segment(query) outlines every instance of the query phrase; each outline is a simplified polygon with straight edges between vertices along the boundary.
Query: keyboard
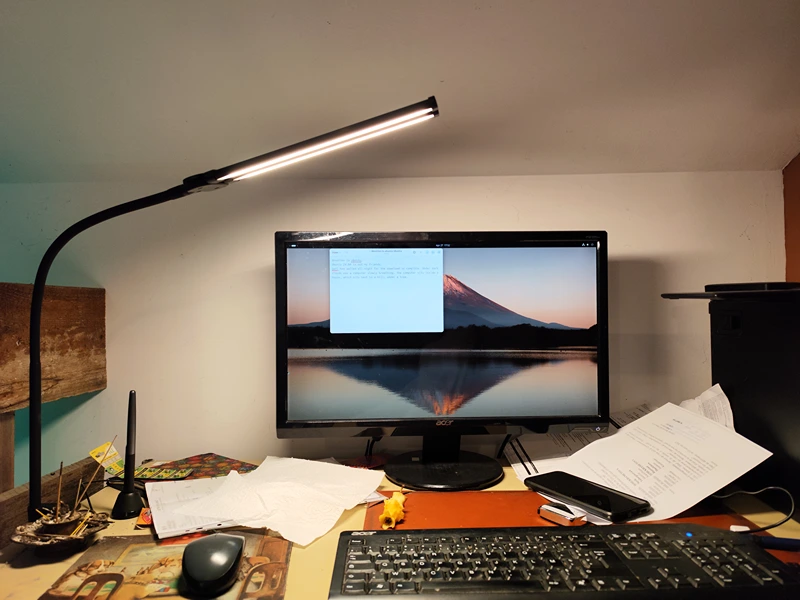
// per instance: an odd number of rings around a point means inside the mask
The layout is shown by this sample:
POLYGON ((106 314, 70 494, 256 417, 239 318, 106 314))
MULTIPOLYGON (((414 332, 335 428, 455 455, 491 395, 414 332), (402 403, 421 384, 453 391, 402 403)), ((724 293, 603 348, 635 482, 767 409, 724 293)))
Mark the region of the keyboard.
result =
POLYGON ((559 597, 574 599, 626 598, 631 600, 655 598, 750 599, 800 599, 800 578, 795 570, 766 553, 745 534, 689 524, 648 524, 571 528, 536 527, 344 532, 339 537, 329 598, 388 595, 412 595, 423 598, 463 596, 472 599, 527 595, 532 598, 559 597))

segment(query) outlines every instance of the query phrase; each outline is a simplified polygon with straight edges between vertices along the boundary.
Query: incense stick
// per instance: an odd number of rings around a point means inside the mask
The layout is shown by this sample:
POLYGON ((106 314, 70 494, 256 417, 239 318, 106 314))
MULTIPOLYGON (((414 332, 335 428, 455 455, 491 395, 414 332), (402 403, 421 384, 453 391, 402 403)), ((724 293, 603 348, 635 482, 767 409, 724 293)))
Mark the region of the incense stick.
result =
POLYGON ((71 512, 76 512, 78 508, 78 501, 80 497, 80 493, 82 481, 82 476, 79 480, 77 487, 76 498, 74 507, 71 512))
POLYGON ((57 489, 57 499, 55 511, 55 515, 54 520, 57 521, 59 517, 60 510, 61 494, 62 487, 63 465, 63 460, 60 465, 59 474, 58 484, 57 489))
POLYGON ((113 446, 113 445, 117 437, 115 435, 105 452, 87 485, 83 493, 79 497, 79 499, 76 503, 76 507, 86 494, 86 493, 90 488, 93 481, 99 470, 103 465, 103 463, 106 458, 108 453, 113 446))
POLYGON ((91 516, 91 512, 87 512, 86 516, 85 517, 81 522, 73 531, 70 535, 70 537, 75 536, 77 533, 83 526, 88 520, 91 516))

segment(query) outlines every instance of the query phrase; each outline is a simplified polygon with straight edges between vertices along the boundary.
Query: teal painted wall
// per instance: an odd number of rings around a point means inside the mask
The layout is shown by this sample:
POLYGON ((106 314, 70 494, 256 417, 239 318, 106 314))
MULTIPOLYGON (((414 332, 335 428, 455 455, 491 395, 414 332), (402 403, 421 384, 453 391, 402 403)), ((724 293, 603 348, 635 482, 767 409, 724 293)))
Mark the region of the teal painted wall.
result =
MULTIPOLYGON (((15 283, 32 283, 40 260, 49 244, 68 226, 90 213, 96 204, 84 192, 73 197, 83 197, 84 201, 75 204, 71 200, 71 185, 33 185, 5 184, 0 187, 0 281, 15 283)), ((98 393, 92 393, 45 403, 42 408, 42 474, 58 470, 60 462, 71 464, 88 456, 88 451, 103 442, 94 443, 100 436, 94 431, 95 413, 100 409, 92 399, 98 393)), ((51 285, 101 287, 74 259, 69 243, 53 263, 47 283, 51 285)), ((29 481, 29 408, 15 411, 14 483, 16 487, 29 481)))
MULTIPOLYGON (((69 432, 58 431, 62 423, 77 415, 77 411, 97 393, 92 393, 45 403, 42 407, 42 473, 46 474, 57 470, 61 461, 66 465, 86 457, 96 445, 89 442, 82 456, 79 447, 68 448, 63 445, 65 435, 72 437, 69 432)), ((14 485, 18 486, 28 482, 29 458, 29 409, 25 408, 15 412, 15 434, 14 485)), ((80 435, 79 430, 71 433, 80 435)))

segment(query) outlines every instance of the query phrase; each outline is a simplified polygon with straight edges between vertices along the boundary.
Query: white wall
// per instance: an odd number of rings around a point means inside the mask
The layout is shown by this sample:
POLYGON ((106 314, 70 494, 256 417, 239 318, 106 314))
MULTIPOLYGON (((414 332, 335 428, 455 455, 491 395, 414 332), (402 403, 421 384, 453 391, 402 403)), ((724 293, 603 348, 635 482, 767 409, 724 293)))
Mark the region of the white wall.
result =
MULTIPOLYGON (((695 291, 712 282, 782 280, 785 264, 781 173, 775 172, 614 175, 301 181, 260 178, 217 192, 193 196, 104 223, 73 240, 56 260, 48 283, 62 285, 98 285, 107 289, 108 389, 78 405, 45 433, 45 471, 57 467, 58 460, 76 460, 96 445, 118 435, 118 448, 124 448, 126 392, 136 388, 139 400, 138 458, 172 458, 209 451, 240 458, 259 458, 271 453, 310 456, 360 454, 364 441, 278 441, 274 433, 274 277, 273 234, 275 230, 474 230, 605 229, 610 233, 611 409, 652 401, 658 403, 695 396, 711 384, 707 305, 702 301, 670 301, 659 298, 664 291, 695 291)), ((176 182, 147 185, 0 185, 0 280, 30 282, 46 245, 68 225, 98 209, 164 189, 176 182)), ((17 471, 26 469, 25 447, 18 447, 17 471)))

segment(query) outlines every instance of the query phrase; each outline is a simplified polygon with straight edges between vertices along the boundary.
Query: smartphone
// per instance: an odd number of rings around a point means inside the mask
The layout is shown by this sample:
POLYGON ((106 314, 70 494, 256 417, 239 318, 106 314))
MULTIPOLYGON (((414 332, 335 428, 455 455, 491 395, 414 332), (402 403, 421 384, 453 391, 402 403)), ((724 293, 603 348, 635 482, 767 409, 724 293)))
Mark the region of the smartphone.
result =
POLYGON ((583 479, 564 472, 555 471, 529 477, 524 482, 527 487, 534 491, 539 492, 568 504, 578 507, 593 515, 599 516, 614 523, 627 521, 643 516, 652 512, 652 507, 648 501, 583 479))

